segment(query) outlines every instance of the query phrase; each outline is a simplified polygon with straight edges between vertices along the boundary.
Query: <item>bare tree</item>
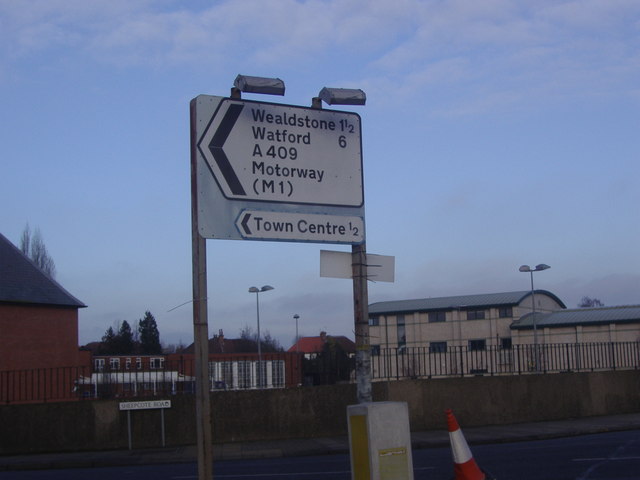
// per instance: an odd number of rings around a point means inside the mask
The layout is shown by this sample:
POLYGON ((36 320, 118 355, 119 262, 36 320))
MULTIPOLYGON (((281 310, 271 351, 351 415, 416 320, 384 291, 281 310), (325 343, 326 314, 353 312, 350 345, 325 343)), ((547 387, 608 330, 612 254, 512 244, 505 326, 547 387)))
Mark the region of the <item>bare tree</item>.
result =
POLYGON ((29 225, 27 223, 21 237, 20 248, 24 255, 31 259, 41 270, 51 278, 55 278, 56 269, 54 260, 51 257, 48 252, 40 231, 38 227, 32 235, 29 225))
POLYGON ((598 299, 596 298, 591 298, 588 296, 584 296, 581 300, 578 305, 578 307, 583 308, 601 307, 605 305, 598 299))

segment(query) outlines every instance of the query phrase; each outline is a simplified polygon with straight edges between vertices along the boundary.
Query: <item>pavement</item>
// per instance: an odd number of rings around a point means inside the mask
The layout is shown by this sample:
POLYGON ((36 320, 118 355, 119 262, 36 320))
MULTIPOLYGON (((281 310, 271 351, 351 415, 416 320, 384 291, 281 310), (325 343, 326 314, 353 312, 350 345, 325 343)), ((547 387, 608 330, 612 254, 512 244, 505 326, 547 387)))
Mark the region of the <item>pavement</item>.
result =
MULTIPOLYGON (((120 450, 37 454, 13 456, 0 456, 0 471, 49 469, 86 468, 113 466, 180 463, 197 461, 196 445, 148 449, 120 450)), ((469 445, 537 440, 618 431, 640 429, 640 413, 595 417, 506 425, 474 427, 460 426, 469 445)), ((256 458, 264 458, 334 454, 345 454, 349 452, 348 436, 341 437, 276 440, 214 445, 214 461, 256 458)), ((450 446, 448 432, 444 429, 420 432, 412 432, 412 448, 418 449, 450 446)))

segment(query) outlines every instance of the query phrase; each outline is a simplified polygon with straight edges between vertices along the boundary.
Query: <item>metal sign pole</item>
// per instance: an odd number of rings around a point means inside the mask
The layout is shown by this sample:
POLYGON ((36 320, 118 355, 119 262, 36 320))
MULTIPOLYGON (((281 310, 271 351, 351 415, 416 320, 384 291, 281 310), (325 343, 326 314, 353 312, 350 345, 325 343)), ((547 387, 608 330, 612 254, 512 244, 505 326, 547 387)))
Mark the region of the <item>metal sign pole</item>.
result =
MULTIPOLYGON (((360 244, 352 246, 352 268, 354 311, 354 320, 356 347, 356 367, 357 399, 358 403, 372 402, 369 331, 368 318, 368 297, 366 251, 366 240, 360 244)), ((322 109, 322 100, 315 96, 312 100, 312 109, 322 109)), ((366 238, 363 225, 362 238, 366 238)))
POLYGON ((208 361, 208 333, 207 292, 206 241, 200 234, 198 230, 197 160, 197 144, 196 109, 195 101, 192 101, 190 107, 191 165, 192 246, 193 318, 194 336, 196 387, 196 412, 198 476, 198 480, 211 480, 213 471, 212 433, 211 410, 209 394, 208 361))
POLYGON ((352 265, 354 308, 354 319, 356 346, 356 369, 357 397, 358 403, 365 403, 372 402, 370 351, 369 329, 368 318, 368 293, 367 276, 366 253, 366 243, 352 246, 352 265))

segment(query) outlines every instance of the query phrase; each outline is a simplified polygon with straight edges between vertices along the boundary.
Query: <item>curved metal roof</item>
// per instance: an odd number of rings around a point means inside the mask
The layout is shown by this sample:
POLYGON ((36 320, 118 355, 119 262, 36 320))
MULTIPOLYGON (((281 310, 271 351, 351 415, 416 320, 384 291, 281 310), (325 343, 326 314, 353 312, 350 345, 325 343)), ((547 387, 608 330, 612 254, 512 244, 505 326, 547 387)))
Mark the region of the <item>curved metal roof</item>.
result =
MULTIPOLYGON (((369 305, 369 315, 376 315, 422 311, 448 310, 497 307, 504 306, 515 306, 521 303, 526 297, 531 295, 531 290, 523 291, 468 295, 456 296, 394 301, 378 302, 369 305)), ((535 290, 535 294, 543 294, 550 297, 559 304, 562 308, 566 308, 565 304, 554 294, 545 290, 535 290)))
MULTIPOLYGON (((542 313, 536 312, 535 316, 536 322, 536 326, 540 328, 555 328, 582 325, 605 325, 615 323, 640 323, 640 305, 629 305, 627 306, 622 306, 574 309, 557 311, 549 313, 542 313)), ((533 314, 529 313, 519 319, 513 322, 511 326, 512 329, 533 329, 533 314)))

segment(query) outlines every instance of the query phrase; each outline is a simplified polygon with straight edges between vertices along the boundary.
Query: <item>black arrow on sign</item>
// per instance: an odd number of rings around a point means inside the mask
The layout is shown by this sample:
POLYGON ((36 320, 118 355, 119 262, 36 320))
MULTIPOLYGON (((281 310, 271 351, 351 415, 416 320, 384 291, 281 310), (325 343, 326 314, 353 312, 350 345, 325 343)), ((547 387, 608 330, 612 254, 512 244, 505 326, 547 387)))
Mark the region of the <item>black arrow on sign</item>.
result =
POLYGON ((231 191, 235 195, 246 195, 246 193, 229 161, 227 156, 223 149, 223 147, 235 124, 244 107, 242 104, 231 104, 227 110, 210 143, 208 147, 228 185, 231 191))
POLYGON ((250 213, 246 213, 241 223, 241 225, 247 235, 251 235, 252 233, 248 225, 248 223, 251 217, 251 215, 250 213))

